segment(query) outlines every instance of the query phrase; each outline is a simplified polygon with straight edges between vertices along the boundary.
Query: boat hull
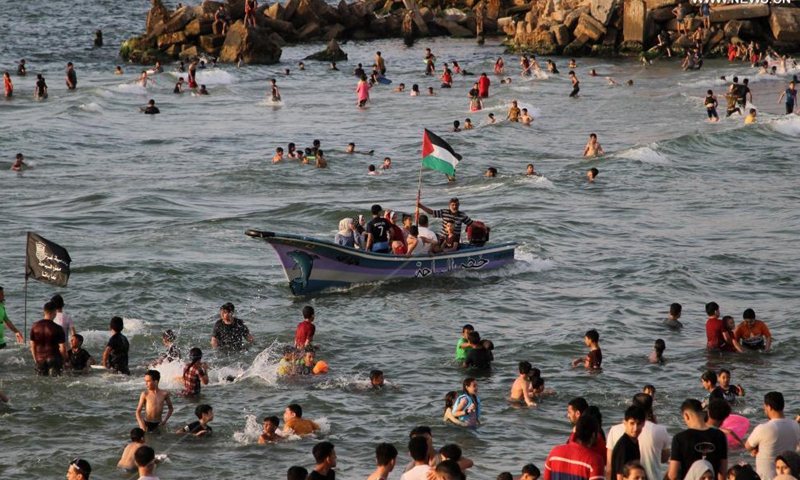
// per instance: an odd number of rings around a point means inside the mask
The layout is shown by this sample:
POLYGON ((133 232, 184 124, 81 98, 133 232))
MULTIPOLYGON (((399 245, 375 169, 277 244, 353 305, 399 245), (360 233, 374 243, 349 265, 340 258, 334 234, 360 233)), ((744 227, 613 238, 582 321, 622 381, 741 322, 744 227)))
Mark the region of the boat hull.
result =
POLYGON ((343 288, 354 284, 382 282, 393 280, 422 278, 454 271, 484 270, 499 267, 513 262, 516 243, 511 242, 482 247, 469 247, 447 254, 408 257, 369 252, 341 246, 331 242, 297 235, 249 230, 245 234, 254 238, 260 238, 273 247, 279 258, 293 295, 306 295, 333 288, 343 288))

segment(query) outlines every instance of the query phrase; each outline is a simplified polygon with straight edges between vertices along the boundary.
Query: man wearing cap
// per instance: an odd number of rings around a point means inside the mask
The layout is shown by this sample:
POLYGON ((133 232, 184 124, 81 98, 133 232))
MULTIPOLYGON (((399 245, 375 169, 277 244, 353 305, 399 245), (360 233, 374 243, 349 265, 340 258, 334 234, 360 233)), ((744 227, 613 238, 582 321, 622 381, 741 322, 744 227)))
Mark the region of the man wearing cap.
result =
POLYGON ((213 348, 217 348, 225 350, 240 350, 244 348, 244 343, 245 339, 251 343, 255 343, 255 339, 250 333, 248 327, 240 319, 234 318, 234 305, 229 302, 221 306, 220 311, 220 319, 215 324, 211 339, 211 344, 213 348))
POLYGON ((7 315, 4 300, 4 292, 2 287, 0 287, 0 349, 5 348, 6 346, 4 335, 4 327, 8 327, 15 334, 16 340, 20 343, 24 342, 23 336, 10 320, 7 315))
POLYGON ((474 222, 463 212, 459 208, 460 203, 458 198, 454 197, 450 199, 449 206, 449 210, 433 210, 420 203, 419 207, 428 214, 432 214, 436 218, 441 218, 443 222, 441 234, 445 236, 447 235, 445 224, 452 224, 454 234, 458 237, 459 241, 461 237, 462 225, 470 225, 474 222))
POLYGON ((89 480, 92 468, 88 461, 81 459, 76 459, 69 463, 68 471, 66 476, 67 480, 89 480))

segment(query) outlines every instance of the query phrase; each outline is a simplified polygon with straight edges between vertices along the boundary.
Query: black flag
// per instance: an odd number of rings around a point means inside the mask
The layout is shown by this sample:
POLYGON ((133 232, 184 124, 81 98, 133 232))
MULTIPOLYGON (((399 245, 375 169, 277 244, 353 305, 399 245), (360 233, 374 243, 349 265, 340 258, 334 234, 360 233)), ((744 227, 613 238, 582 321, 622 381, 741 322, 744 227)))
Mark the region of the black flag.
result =
POLYGON ((70 276, 70 267, 71 259, 66 249, 31 232, 28 232, 27 237, 26 264, 26 276, 43 283, 54 285, 61 287, 66 287, 70 276))

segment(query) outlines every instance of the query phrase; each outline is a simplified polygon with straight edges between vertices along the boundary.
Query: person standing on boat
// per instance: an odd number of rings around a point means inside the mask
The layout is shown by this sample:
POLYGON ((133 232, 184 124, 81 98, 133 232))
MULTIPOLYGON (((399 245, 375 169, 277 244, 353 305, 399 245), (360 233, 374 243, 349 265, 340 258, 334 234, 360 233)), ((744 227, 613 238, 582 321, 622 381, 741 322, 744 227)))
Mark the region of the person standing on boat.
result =
POLYGON ((429 214, 431 214, 436 218, 441 218, 443 222, 441 234, 445 237, 447 234, 446 224, 452 224, 452 233, 460 240, 462 228, 462 224, 468 226, 472 224, 473 220, 469 218, 466 214, 459 209, 460 204, 458 197, 452 197, 449 203, 449 210, 440 209, 436 210, 430 209, 419 202, 419 208, 429 214))
POLYGON ((389 233, 392 228, 392 224, 386 219, 380 216, 382 209, 380 205, 376 204, 371 207, 371 211, 373 215, 373 219, 366 226, 367 237, 366 250, 378 253, 389 253, 389 233))
POLYGON ((249 331, 248 327, 240 319, 234 318, 234 312, 235 308, 233 304, 229 302, 220 307, 220 319, 215 324, 211 339, 211 343, 212 347, 226 350, 243 350, 245 340, 251 343, 255 343, 255 339, 249 331))

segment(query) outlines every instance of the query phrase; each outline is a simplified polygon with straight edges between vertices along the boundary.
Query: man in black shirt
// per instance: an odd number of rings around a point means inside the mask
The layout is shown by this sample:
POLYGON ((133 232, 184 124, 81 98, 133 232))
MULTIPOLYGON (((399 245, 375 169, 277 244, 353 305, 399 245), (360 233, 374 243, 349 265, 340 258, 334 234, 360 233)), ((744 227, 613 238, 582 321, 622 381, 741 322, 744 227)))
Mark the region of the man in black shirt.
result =
POLYGON ((143 113, 146 114, 160 114, 160 110, 155 106, 155 102, 151 99, 148 103, 147 107, 139 107, 141 108, 143 113))
POLYGON ((66 85, 69 90, 74 90, 77 85, 77 76, 72 62, 68 62, 67 66, 66 75, 66 85))
POLYGON ((719 430, 707 427, 703 418, 703 409, 700 401, 693 399, 686 399, 681 406, 684 420, 688 428, 673 437, 669 467, 667 476, 669 480, 679 480, 683 478, 696 460, 704 459, 712 464, 717 480, 725 480, 728 467, 727 436, 719 430))
POLYGON ((625 429, 625 432, 616 443, 612 451, 611 462, 611 480, 623 480, 622 472, 626 463, 633 460, 637 461, 641 458, 639 449, 638 438, 642 431, 646 417, 646 413, 643 408, 636 406, 629 406, 625 412, 623 424, 625 429))
POLYGON ((124 327, 122 317, 112 317, 110 324, 110 328, 113 334, 109 340, 103 354, 102 363, 106 368, 118 373, 130 375, 128 364, 129 343, 127 339, 121 332, 124 327))
POLYGON ((389 253, 390 249, 389 242, 389 233, 392 228, 392 224, 386 219, 380 216, 382 209, 380 205, 376 204, 371 207, 371 211, 373 215, 373 219, 366 224, 367 239, 366 250, 378 253, 389 253))
POLYGON ((71 349, 68 351, 67 362, 73 373, 85 373, 90 371, 90 365, 96 364, 96 362, 90 354, 84 349, 82 347, 84 340, 83 336, 79 334, 74 334, 70 340, 71 349))
POLYGON ((481 341, 480 335, 476 330, 469 333, 467 337, 469 344, 472 348, 468 353, 463 365, 465 368, 484 369, 490 369, 493 358, 491 351, 484 348, 481 341))
POLYGON ((337 459, 333 444, 326 441, 317 443, 313 448, 312 453, 315 459, 316 465, 307 478, 307 480, 335 480, 335 472, 331 469, 335 467, 337 459))
POLYGON ((220 319, 215 323, 211 339, 211 344, 213 348, 217 348, 225 350, 242 350, 245 346, 245 340, 251 343, 255 343, 255 339, 250 333, 248 327, 239 319, 234 318, 234 312, 235 308, 233 304, 229 302, 220 307, 220 319))

